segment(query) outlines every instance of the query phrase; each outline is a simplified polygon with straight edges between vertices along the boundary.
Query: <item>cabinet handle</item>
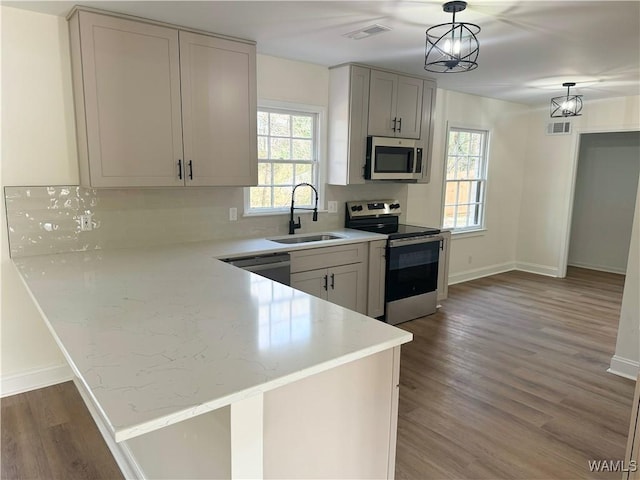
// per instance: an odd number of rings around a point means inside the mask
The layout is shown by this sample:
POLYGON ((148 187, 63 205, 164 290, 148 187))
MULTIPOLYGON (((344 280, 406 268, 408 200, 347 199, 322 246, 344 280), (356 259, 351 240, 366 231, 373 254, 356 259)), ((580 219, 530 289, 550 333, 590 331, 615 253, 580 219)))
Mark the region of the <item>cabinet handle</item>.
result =
POLYGON ((397 120, 396 117, 394 117, 393 122, 393 126, 392 128, 393 132, 396 132, 396 124, 397 120))
POLYGON ((188 164, 189 168, 189 179, 192 180, 193 180, 193 165, 192 160, 189 160, 188 164))
POLYGON ((401 132, 402 121, 401 117, 398 121, 398 132, 401 132))
POLYGON ((328 277, 326 274, 324 277, 324 288, 326 292, 328 289, 328 277))
POLYGON ((182 162, 180 158, 178 161, 178 177, 181 181, 183 179, 182 168, 182 162))
POLYGON ((335 289, 335 276, 332 272, 331 277, 331 288, 334 289, 335 289))

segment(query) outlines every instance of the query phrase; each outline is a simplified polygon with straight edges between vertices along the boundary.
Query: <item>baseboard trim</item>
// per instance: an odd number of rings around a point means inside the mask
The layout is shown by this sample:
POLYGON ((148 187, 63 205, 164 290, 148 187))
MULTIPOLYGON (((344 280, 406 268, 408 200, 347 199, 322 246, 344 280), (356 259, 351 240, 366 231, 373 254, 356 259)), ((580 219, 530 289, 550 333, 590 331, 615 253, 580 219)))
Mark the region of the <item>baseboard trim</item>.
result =
POLYGON ((611 360, 610 367, 607 372, 626 378, 630 379, 635 381, 637 378, 640 371, 640 362, 621 357, 614 355, 611 360))
POLYGON ((550 266, 531 263, 525 262, 515 262, 515 269, 520 271, 553 277, 560 277, 559 268, 550 266))
POLYGON ((592 265, 573 262, 568 264, 570 266, 592 270, 604 272, 608 273, 621 274, 623 275, 626 274, 626 269, 620 269, 597 265, 592 265))
POLYGON ((515 262, 505 262, 507 263, 493 265, 461 272, 454 274, 448 276, 448 284, 451 285, 489 276, 510 271, 515 269, 515 262))
POLYGON ((33 369, 22 373, 0 377, 0 397, 8 396, 27 392, 33 390, 50 386, 56 384, 71 380, 73 377, 71 369, 66 363, 62 365, 33 369))
POLYGON ((134 458, 126 442, 117 443, 108 427, 106 425, 94 406, 89 395, 80 381, 74 377, 74 383, 84 401, 84 402, 114 458, 123 475, 127 479, 145 479, 144 474, 134 458))

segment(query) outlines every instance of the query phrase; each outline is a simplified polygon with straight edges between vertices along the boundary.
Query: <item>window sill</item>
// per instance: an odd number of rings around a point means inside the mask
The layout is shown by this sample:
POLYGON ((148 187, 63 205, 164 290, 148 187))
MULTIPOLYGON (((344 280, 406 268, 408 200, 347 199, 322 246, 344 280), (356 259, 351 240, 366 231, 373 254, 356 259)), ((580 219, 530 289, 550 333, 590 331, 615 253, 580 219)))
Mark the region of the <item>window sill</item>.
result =
POLYGON ((486 228, 481 228, 483 229, 479 229, 464 231, 452 231, 452 239, 457 239, 470 238, 474 237, 483 236, 486 234, 487 230, 486 228))

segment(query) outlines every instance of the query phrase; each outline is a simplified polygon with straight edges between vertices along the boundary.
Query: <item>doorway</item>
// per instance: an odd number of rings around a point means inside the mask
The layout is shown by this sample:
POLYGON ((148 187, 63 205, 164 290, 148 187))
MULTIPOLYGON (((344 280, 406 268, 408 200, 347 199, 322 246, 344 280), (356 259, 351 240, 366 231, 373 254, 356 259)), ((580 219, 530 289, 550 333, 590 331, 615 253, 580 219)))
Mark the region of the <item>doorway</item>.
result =
POLYGON ((581 134, 580 138, 567 265, 622 274, 626 271, 640 171, 640 131, 628 131, 626 132, 614 132, 581 134))

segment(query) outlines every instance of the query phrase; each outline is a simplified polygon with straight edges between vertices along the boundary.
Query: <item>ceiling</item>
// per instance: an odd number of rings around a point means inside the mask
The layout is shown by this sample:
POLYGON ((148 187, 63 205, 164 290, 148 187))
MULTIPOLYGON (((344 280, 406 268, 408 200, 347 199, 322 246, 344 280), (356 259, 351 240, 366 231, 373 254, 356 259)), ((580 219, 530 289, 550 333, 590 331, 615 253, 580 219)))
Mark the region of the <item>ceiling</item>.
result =
POLYGON ((425 29, 435 24, 450 22, 452 16, 442 11, 442 2, 407 0, 383 1, 129 1, 63 1, 46 2, 4 1, 5 5, 65 16, 76 3, 257 41, 259 53, 330 66, 348 62, 358 62, 437 79, 440 88, 533 105, 548 103, 550 97, 565 94, 564 81, 577 82, 574 94, 584 94, 585 104, 591 99, 640 94, 640 1, 470 1, 466 11, 457 14, 457 20, 475 23, 483 29, 478 36, 480 44, 479 67, 470 73, 437 74, 424 71, 425 29), (391 31, 360 40, 347 39, 343 35, 373 24, 391 27, 391 31))

